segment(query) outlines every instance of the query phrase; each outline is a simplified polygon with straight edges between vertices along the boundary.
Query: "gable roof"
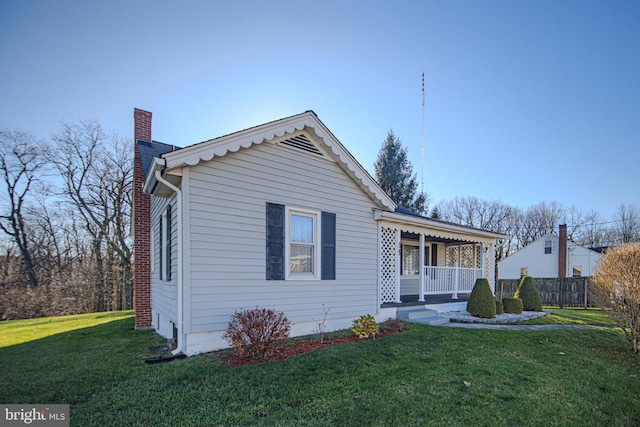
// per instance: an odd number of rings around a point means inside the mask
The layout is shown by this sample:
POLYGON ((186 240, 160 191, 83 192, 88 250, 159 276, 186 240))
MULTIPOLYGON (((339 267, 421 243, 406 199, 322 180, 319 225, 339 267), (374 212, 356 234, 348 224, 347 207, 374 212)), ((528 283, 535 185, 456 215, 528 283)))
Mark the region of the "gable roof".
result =
POLYGON ((306 112, 267 123, 203 142, 174 151, 167 152, 155 157, 146 174, 147 178, 144 187, 144 192, 151 193, 158 183, 155 174, 156 169, 164 174, 185 167, 193 166, 236 151, 266 142, 280 141, 300 145, 297 147, 307 151, 314 151, 314 142, 320 145, 321 153, 325 153, 335 161, 347 175, 351 177, 379 207, 394 210, 397 206, 371 176, 317 117, 313 111, 306 112), (288 136, 303 130, 312 137, 313 143, 306 138, 302 140, 294 141, 288 136))

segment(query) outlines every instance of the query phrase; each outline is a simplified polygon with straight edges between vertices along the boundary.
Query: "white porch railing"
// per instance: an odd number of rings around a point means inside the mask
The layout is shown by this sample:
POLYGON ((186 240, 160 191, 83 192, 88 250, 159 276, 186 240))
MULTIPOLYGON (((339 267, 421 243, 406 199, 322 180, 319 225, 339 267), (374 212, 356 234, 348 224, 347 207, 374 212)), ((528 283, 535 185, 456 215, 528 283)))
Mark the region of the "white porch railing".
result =
POLYGON ((452 299, 458 299, 458 293, 471 293, 476 280, 483 277, 483 272, 481 268, 440 267, 436 266, 426 266, 425 269, 424 281, 421 285, 423 295, 452 293, 452 299))

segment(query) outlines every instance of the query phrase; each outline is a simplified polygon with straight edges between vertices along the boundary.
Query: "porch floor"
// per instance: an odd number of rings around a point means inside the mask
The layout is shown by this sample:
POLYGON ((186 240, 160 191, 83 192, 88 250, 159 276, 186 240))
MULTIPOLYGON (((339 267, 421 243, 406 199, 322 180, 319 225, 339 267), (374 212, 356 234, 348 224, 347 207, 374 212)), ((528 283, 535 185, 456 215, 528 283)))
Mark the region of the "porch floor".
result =
POLYGON ((401 295, 401 303, 390 302, 381 304, 381 308, 394 307, 402 307, 435 304, 440 304, 456 302, 463 302, 468 301, 470 294, 458 294, 458 299, 452 299, 450 293, 446 294, 430 295, 425 295, 425 302, 418 302, 418 295, 401 295))

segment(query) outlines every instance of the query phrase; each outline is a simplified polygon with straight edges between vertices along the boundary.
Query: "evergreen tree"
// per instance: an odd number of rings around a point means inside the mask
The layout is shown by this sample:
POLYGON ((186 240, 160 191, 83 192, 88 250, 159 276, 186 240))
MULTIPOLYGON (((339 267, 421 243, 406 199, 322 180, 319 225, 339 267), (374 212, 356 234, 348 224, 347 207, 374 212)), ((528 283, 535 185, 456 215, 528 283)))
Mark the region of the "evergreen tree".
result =
POLYGON ((392 130, 390 130, 380 149, 377 160, 374 165, 377 182, 381 187, 392 199, 396 204, 401 205, 417 213, 422 214, 426 213, 428 207, 427 196, 425 193, 418 193, 418 184, 416 175, 413 172, 413 168, 407 157, 407 150, 403 147, 400 139, 396 137, 392 130))
POLYGON ((442 217, 440 213, 440 211, 437 206, 435 207, 434 207, 431 213, 431 218, 437 220, 442 219, 442 217))

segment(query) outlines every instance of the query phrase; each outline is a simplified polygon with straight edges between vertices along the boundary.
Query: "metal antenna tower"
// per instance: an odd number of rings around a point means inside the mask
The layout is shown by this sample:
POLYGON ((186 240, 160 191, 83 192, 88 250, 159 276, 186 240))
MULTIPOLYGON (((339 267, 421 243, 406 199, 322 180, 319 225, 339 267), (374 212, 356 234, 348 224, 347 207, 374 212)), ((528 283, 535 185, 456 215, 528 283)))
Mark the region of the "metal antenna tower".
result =
POLYGON ((425 103, 424 72, 422 72, 422 134, 421 157, 421 193, 424 193, 424 168, 425 146, 424 138, 425 116, 425 103))

